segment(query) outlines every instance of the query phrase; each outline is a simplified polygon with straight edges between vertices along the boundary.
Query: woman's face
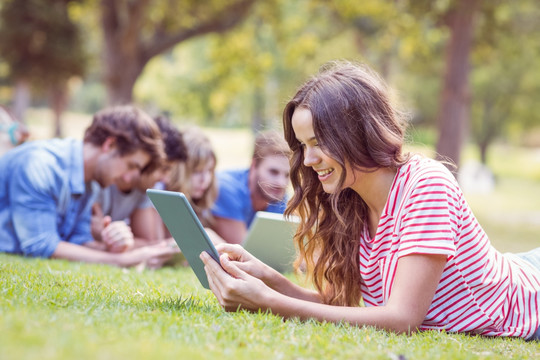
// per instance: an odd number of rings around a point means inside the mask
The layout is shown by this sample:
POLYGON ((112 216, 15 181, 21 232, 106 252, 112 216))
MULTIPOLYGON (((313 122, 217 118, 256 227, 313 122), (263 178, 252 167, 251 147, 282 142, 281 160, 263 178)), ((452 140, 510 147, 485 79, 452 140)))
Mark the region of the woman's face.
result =
POLYGON ((209 188, 212 182, 214 176, 215 162, 214 158, 209 160, 209 161, 195 169, 191 175, 191 193, 190 195, 193 200, 197 200, 201 199, 209 188))
MULTIPOLYGON (((334 193, 339 190, 339 180, 344 170, 339 163, 323 151, 314 133, 312 115, 309 109, 299 107, 294 110, 291 122, 293 130, 297 139, 300 143, 303 150, 304 161, 303 162, 305 166, 310 167, 316 172, 325 192, 330 193, 334 193)), ((344 184, 345 188, 350 187, 354 181, 352 172, 347 168, 347 177, 344 184)))

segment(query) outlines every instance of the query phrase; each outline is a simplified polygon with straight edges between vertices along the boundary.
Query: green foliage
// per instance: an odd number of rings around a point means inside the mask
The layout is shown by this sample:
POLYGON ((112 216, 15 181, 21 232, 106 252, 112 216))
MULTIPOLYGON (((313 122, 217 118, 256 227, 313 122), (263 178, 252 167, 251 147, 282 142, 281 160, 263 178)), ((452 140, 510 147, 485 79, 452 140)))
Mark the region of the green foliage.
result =
POLYGON ((509 137, 532 127, 540 125, 539 108, 536 100, 540 95, 540 69, 537 65, 540 54, 540 45, 534 39, 540 36, 540 27, 538 21, 540 11, 533 1, 523 1, 511 4, 502 1, 487 3, 482 15, 478 40, 472 59, 476 65, 472 78, 474 90, 473 102, 472 132, 473 138, 480 146, 491 143, 499 136, 509 137))
POLYGON ((83 113, 92 114, 102 109, 106 103, 106 96, 105 87, 100 83, 94 80, 95 81, 87 81, 81 84, 77 88, 73 93, 71 101, 71 108, 83 113))
POLYGON ((275 126, 281 115, 282 105, 300 83, 309 75, 315 72, 322 63, 335 58, 335 53, 345 54, 353 58, 359 55, 349 46, 350 36, 342 36, 338 39, 328 40, 339 35, 332 27, 329 18, 308 0, 290 2, 279 0, 256 2, 250 17, 234 30, 225 34, 215 35, 189 42, 150 64, 136 87, 137 98, 167 109, 177 116, 208 124, 219 124, 233 126, 251 124, 254 118, 262 117, 263 126, 275 126), (153 84, 159 84, 172 91, 155 96, 153 84))
POLYGON ((360 3, 353 1, 332 1, 300 0, 292 2, 275 0, 256 3, 250 16, 243 24, 227 34, 212 36, 185 44, 150 65, 136 88, 137 98, 167 109, 179 117, 206 124, 247 125, 262 117, 267 124, 278 124, 283 105, 303 81, 327 61, 341 59, 365 62, 379 71, 394 84, 398 84, 405 101, 413 110, 415 123, 433 124, 437 109, 440 73, 442 68, 441 49, 446 38, 445 32, 435 25, 435 21, 429 13, 420 16, 401 4, 390 1, 369 1, 360 3))
POLYGON ((43 88, 55 83, 62 83, 70 77, 83 75, 85 67, 86 56, 83 50, 81 36, 76 25, 69 16, 68 5, 72 2, 81 0, 7 0, 2 6, 0 12, 0 55, 9 64, 11 77, 17 79, 21 78, 30 80, 34 85, 43 88))
POLYGON ((90 265, 60 261, 32 259, 0 254, 0 357, 18 359, 145 359, 149 358, 170 359, 187 358, 192 359, 250 359, 345 358, 390 359, 402 356, 407 359, 507 359, 534 358, 540 354, 540 345, 517 339, 497 339, 432 332, 426 332, 409 336, 392 334, 370 328, 360 328, 344 324, 319 323, 314 321, 283 320, 279 317, 266 313, 226 313, 218 305, 211 293, 202 289, 189 268, 170 268, 154 271, 123 270, 106 266, 90 265))
POLYGON ((104 66, 104 79, 107 86, 109 104, 120 104, 132 101, 134 84, 141 74, 151 59, 170 50, 176 45, 185 41, 208 34, 225 32, 237 25, 247 16, 255 0, 245 0, 225 1, 221 0, 199 1, 160 0, 152 2, 146 1, 102 0, 100 5, 105 57, 104 66))
MULTIPOLYGON (((445 45, 449 35, 445 25, 446 14, 456 5, 456 0, 420 0, 416 1, 368 0, 364 1, 344 0, 284 0, 254 1, 245 20, 228 33, 190 37, 191 32, 201 31, 197 26, 210 20, 232 3, 227 1, 161 0, 146 2, 84 0, 29 0, 21 1, 7 0, 2 3, 0 29, 1 77, 7 64, 13 74, 33 74, 44 83, 56 78, 55 66, 71 74, 80 74, 85 67, 90 69, 90 83, 109 78, 100 72, 107 66, 100 66, 104 54, 101 17, 102 3, 117 4, 119 26, 136 20, 120 34, 136 33, 141 50, 119 59, 121 66, 108 75, 119 77, 130 61, 144 63, 157 47, 167 44, 168 52, 151 60, 136 84, 135 99, 151 108, 170 112, 174 117, 186 122, 233 127, 252 124, 256 127, 279 127, 283 105, 303 81, 328 60, 343 59, 365 62, 380 72, 398 92, 412 115, 412 124, 435 128, 443 74, 445 45), (20 51, 38 48, 44 31, 48 40, 63 35, 58 50, 47 51, 47 58, 40 59, 38 68, 27 64, 38 59, 20 51), (66 36, 74 31, 58 31, 69 22, 84 30, 84 42, 75 34, 76 41, 66 36), (173 35, 183 32, 186 36, 179 47, 170 41, 173 35), (23 15, 36 21, 16 21, 23 15), (83 43, 87 54, 78 55, 83 43), (35 24, 47 24, 46 32, 35 24), (64 45, 69 41, 75 43, 70 48, 64 45)), ((537 0, 502 1, 482 1, 473 48, 471 74, 472 136, 477 143, 491 142, 496 138, 519 139, 521 134, 539 123, 537 99, 540 91, 539 42, 535 40, 540 34, 537 0)), ((96 84, 85 84, 76 95, 72 108, 93 111, 109 100, 96 84)), ((0 89, 0 98, 7 98, 5 87, 0 89)))

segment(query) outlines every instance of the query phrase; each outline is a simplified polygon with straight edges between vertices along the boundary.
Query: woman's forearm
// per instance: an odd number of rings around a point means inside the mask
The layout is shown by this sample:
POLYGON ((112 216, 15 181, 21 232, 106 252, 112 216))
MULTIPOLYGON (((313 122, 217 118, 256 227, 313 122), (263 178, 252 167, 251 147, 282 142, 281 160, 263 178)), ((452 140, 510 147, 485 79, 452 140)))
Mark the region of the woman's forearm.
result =
POLYGON ((330 322, 334 323, 345 322, 357 326, 373 326, 377 328, 400 333, 408 333, 415 332, 420 324, 408 314, 396 308, 386 306, 372 307, 348 307, 323 304, 303 299, 291 297, 282 294, 274 293, 266 298, 266 309, 277 315, 287 318, 298 318, 302 320, 315 319, 322 322, 330 322))
POLYGON ((322 301, 319 293, 313 290, 307 289, 300 286, 294 283, 288 279, 280 273, 273 269, 271 269, 270 273, 263 280, 266 285, 278 292, 287 296, 307 301, 319 303, 322 301))

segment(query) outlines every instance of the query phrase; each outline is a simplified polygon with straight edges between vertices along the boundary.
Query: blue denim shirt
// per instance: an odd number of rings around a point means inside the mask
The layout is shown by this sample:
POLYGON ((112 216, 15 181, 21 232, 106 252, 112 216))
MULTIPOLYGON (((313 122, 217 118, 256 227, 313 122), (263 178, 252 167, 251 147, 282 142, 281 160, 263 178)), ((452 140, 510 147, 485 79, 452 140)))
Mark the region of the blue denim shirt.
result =
POLYGON ((60 240, 76 244, 82 244, 92 240, 90 229, 91 208, 95 191, 92 191, 92 184, 85 184, 84 177, 82 142, 74 139, 54 139, 50 140, 28 142, 13 149, 0 158, 0 251, 30 256, 49 257, 54 253, 60 240))

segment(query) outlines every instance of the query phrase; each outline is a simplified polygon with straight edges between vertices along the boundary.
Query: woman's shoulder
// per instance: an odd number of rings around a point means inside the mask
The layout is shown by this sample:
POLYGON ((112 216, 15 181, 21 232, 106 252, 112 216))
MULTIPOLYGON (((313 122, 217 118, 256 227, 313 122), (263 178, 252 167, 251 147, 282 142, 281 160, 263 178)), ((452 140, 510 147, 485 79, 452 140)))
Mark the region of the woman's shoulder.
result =
POLYGON ((459 186, 455 177, 445 165, 439 161, 420 155, 413 155, 410 159, 400 170, 398 180, 404 188, 406 192, 413 191, 415 189, 429 187, 443 187, 452 192, 459 192, 459 186))
POLYGON ((442 177, 455 180, 454 176, 443 163, 437 160, 421 155, 413 155, 406 164, 404 164, 400 170, 400 173, 403 175, 425 178, 434 177, 442 177))

